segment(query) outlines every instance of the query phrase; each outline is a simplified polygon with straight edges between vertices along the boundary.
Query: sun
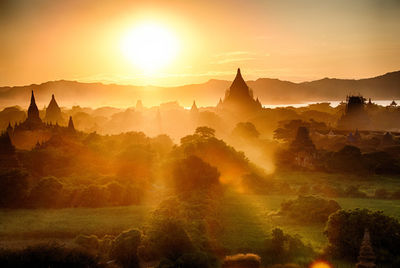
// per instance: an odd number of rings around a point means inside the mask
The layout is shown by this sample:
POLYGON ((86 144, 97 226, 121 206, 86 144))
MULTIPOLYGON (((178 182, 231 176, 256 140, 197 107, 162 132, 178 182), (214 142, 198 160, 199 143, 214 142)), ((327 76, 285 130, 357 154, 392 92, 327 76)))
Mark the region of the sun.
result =
POLYGON ((142 23, 127 32, 122 39, 121 45, 121 49, 124 56, 127 59, 138 68, 142 70, 145 73, 153 73, 169 64, 177 55, 179 48, 179 42, 175 35, 167 28, 155 23, 142 23))
POLYGON ((313 262, 310 266, 310 268, 332 268, 332 267, 328 262, 324 261, 317 261, 313 262))

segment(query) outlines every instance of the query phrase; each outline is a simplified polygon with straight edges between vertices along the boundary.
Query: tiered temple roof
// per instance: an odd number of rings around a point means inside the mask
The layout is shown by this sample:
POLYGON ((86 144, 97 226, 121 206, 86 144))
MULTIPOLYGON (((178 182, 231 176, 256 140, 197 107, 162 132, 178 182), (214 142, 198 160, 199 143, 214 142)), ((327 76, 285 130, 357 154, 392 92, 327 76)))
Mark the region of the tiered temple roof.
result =
POLYGON ((218 108, 227 109, 233 112, 250 112, 255 111, 261 108, 261 104, 259 100, 254 99, 252 90, 248 86, 244 80, 241 74, 240 68, 238 68, 236 76, 229 89, 226 91, 224 100, 218 104, 218 108))
POLYGON ((55 99, 54 94, 52 94, 52 97, 50 102, 46 110, 45 122, 53 123, 62 123, 62 117, 61 110, 57 103, 55 99))

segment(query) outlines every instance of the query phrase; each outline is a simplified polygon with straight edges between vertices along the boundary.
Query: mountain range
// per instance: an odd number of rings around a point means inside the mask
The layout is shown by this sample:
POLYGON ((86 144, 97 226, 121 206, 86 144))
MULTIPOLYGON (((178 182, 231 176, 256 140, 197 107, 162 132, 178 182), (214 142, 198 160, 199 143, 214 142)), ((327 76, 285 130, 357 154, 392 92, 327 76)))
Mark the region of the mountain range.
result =
MULTIPOLYGON (((213 106, 217 104, 220 98, 224 98, 225 91, 229 88, 231 81, 212 79, 204 83, 172 87, 142 86, 95 83, 88 83, 73 81, 61 80, 23 86, 5 87, 0 87, 0 107, 19 105, 24 108, 29 105, 30 91, 34 90, 38 106, 42 107, 50 102, 51 96, 54 93, 60 106, 71 106, 76 105, 98 107, 102 106, 131 107, 140 99, 146 107, 172 101, 177 101, 184 106, 190 106, 194 100, 201 106, 213 106)), ((248 86, 253 90, 254 96, 259 98, 262 104, 291 104, 307 102, 328 101, 336 101, 345 100, 348 94, 360 94, 373 100, 383 100, 400 99, 400 71, 394 71, 377 77, 361 79, 344 79, 326 78, 309 82, 296 83, 277 79, 263 78, 247 81, 248 86)))

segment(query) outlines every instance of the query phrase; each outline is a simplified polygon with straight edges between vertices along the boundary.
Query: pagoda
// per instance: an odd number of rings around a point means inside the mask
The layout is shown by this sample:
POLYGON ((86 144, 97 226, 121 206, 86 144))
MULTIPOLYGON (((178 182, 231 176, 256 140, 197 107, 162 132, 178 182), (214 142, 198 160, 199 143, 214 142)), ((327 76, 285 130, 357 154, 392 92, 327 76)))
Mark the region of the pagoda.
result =
POLYGON ((346 97, 346 101, 347 101, 344 113, 340 118, 337 123, 337 127, 340 129, 345 130, 353 129, 354 127, 364 130, 370 128, 370 119, 367 112, 365 108, 366 104, 365 103, 365 98, 360 95, 351 95, 346 97))
POLYGON ((20 124, 15 127, 14 131, 26 130, 42 129, 45 125, 42 121, 39 116, 39 110, 36 104, 35 98, 33 90, 32 89, 31 98, 31 99, 27 114, 28 115, 26 120, 20 124))
POLYGON ((42 121, 39 116, 39 112, 38 108, 36 104, 35 98, 33 90, 32 91, 31 96, 31 100, 30 105, 28 109, 28 116, 26 121, 33 124, 41 124, 42 122, 42 121))
POLYGON ((45 122, 54 124, 57 123, 62 123, 62 117, 61 110, 56 101, 55 98, 54 94, 52 94, 52 97, 50 102, 47 108, 46 109, 45 122))
POLYGON ((374 268, 376 267, 375 262, 374 264, 376 258, 371 245, 370 239, 370 235, 368 229, 365 229, 364 236, 361 245, 358 260, 360 261, 356 264, 356 268, 374 268))
POLYGON ((222 108, 222 109, 231 111, 232 112, 237 112, 241 113, 245 112, 253 112, 258 110, 263 107, 258 99, 254 99, 252 90, 248 86, 244 80, 241 74, 240 68, 238 68, 236 76, 229 89, 226 91, 224 100, 218 104, 218 108, 222 108))
POLYGON ((75 133, 75 129, 74 124, 72 119, 72 115, 71 117, 70 115, 67 129, 69 133, 75 133))

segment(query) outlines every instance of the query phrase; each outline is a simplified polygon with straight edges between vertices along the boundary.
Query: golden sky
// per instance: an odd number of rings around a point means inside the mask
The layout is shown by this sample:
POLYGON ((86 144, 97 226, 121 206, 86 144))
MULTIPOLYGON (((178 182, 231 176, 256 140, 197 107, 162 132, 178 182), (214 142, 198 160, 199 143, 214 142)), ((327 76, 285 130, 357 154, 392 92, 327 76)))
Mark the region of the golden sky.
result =
MULTIPOLYGON (((233 0, 131 1, 77 0, 0 0, 0 85, 23 85, 61 79, 84 81, 129 84, 178 85, 203 82, 212 79, 232 79, 237 67, 241 67, 246 79, 257 79, 261 76, 293 81, 306 81, 325 77, 348 78, 371 77, 400 69, 400 0, 336 0, 314 1, 308 0, 246 1, 233 0), (169 38, 173 45, 163 66, 149 72, 143 64, 138 64, 122 48, 130 34, 143 25, 156 25, 160 30, 150 31, 150 35, 161 49, 167 48, 169 38), (168 37, 163 39, 164 32, 168 37)), ((156 48, 146 47, 148 53, 157 60, 156 48)), ((127 46, 136 47, 136 39, 127 46)))

